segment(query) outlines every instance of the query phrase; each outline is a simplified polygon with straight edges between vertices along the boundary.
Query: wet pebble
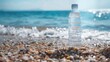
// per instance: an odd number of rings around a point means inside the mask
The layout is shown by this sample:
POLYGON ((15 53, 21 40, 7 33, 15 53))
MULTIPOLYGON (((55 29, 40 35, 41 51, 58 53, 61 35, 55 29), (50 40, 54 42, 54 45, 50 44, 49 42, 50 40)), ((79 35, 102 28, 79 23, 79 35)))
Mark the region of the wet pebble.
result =
POLYGON ((28 59, 29 61, 29 57, 27 55, 23 55, 22 59, 27 61, 28 59))
POLYGON ((106 48, 102 50, 101 53, 103 55, 107 58, 110 58, 110 48, 106 48))

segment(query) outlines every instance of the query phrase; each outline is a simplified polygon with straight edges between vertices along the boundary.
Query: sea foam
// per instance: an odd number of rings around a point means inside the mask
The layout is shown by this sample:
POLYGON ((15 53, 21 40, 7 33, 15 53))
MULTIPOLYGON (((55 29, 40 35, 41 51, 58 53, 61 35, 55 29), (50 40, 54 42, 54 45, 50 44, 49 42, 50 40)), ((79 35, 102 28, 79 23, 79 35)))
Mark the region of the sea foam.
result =
MULTIPOLYGON (((21 28, 9 27, 11 26, 5 27, 4 25, 0 25, 0 34, 3 35, 11 35, 19 37, 25 38, 29 37, 34 39, 35 38, 41 38, 39 37, 43 38, 41 37, 46 38, 57 38, 64 39, 62 38, 67 39, 68 39, 68 28, 48 28, 45 30, 40 31, 36 28, 38 27, 26 28, 23 27, 21 28)), ((82 36, 81 34, 82 40, 82 41, 87 43, 88 41, 88 43, 91 42, 92 43, 93 42, 94 43, 99 42, 100 44, 103 43, 110 43, 110 32, 109 31, 105 31, 93 30, 89 29, 86 29, 82 30, 82 36)))

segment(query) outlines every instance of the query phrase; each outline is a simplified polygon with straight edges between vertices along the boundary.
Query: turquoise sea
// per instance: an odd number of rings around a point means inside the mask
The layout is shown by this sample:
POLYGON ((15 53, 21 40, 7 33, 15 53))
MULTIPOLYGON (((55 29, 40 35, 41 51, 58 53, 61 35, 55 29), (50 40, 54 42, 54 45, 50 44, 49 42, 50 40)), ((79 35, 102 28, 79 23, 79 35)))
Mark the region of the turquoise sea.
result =
MULTIPOLYGON (((68 27, 68 16, 70 12, 71 11, 0 11, 0 25, 11 26, 17 27, 24 26, 33 26, 31 27, 35 26, 40 27, 45 27, 43 26, 48 27, 68 27)), ((82 27, 85 28, 93 29, 106 30, 110 30, 110 11, 91 11, 93 12, 87 11, 80 11, 81 17, 82 27)))

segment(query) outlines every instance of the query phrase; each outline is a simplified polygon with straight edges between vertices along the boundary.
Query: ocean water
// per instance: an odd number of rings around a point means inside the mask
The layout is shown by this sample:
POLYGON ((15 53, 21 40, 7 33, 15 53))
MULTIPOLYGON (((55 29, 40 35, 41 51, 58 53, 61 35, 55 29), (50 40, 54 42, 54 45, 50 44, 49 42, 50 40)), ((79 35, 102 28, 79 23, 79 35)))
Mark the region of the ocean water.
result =
POLYGON ((50 27, 67 27, 68 21, 68 15, 70 11, 21 11, 7 12, 2 12, 4 11, 0 12, 0 24, 4 25, 15 26, 38 26, 36 27, 40 26, 45 27, 43 26, 50 27))
POLYGON ((85 11, 81 12, 81 16, 82 28, 85 29, 91 29, 105 31, 109 31, 110 29, 110 23, 109 25, 110 21, 110 10, 88 10, 90 11, 85 11))
MULTIPOLYGON (((29 26, 36 27, 34 26, 39 27, 66 27, 67 29, 68 25, 68 16, 70 12, 71 11, 0 11, 0 23, 1 25, 10 26, 18 27, 25 26, 29 26)), ((104 30, 108 30, 106 31, 110 30, 110 11, 104 10, 99 10, 97 11, 80 11, 81 16, 81 20, 82 24, 81 23, 82 29, 89 29, 104 30)))

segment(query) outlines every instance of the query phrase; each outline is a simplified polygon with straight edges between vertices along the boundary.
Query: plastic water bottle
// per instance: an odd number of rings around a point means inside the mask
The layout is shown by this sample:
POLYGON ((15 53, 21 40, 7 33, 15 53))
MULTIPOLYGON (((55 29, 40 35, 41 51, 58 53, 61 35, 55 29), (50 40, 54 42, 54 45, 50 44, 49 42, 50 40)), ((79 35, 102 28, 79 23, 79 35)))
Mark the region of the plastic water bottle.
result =
POLYGON ((70 14, 69 15, 69 37, 68 46, 72 47, 76 46, 80 46, 81 44, 81 26, 80 13, 78 9, 78 4, 72 4, 72 10, 70 14))

